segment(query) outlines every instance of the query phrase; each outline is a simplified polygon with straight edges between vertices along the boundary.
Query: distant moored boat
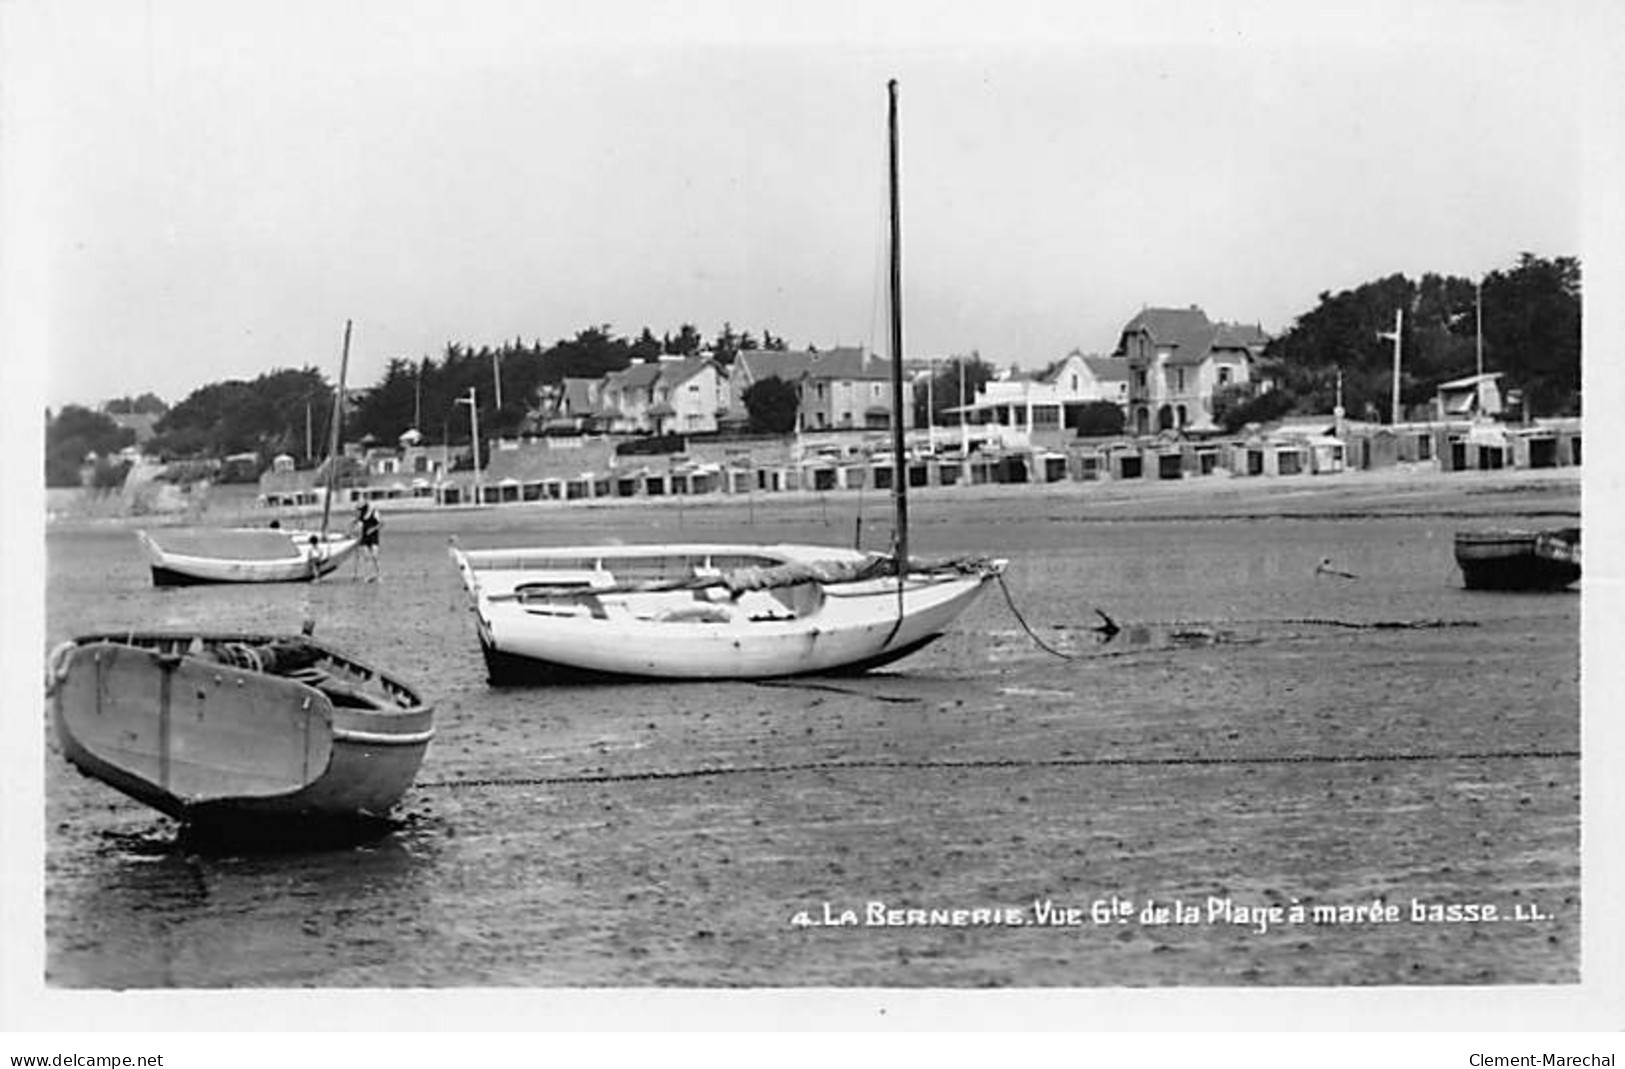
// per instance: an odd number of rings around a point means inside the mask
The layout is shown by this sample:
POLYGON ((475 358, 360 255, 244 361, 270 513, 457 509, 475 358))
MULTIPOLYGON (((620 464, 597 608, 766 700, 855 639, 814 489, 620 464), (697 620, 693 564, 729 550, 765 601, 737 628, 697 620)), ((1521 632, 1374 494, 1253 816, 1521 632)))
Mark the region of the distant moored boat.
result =
POLYGON ((360 540, 353 535, 325 532, 240 528, 223 529, 167 530, 159 532, 137 531, 137 536, 149 560, 154 586, 169 586, 220 583, 310 582, 333 571, 356 550, 360 540))
POLYGON ((1559 590, 1572 584, 1580 578, 1580 528, 1568 527, 1540 531, 1498 530, 1457 533, 1455 537, 1455 558, 1462 572, 1466 588, 1488 590, 1559 590))

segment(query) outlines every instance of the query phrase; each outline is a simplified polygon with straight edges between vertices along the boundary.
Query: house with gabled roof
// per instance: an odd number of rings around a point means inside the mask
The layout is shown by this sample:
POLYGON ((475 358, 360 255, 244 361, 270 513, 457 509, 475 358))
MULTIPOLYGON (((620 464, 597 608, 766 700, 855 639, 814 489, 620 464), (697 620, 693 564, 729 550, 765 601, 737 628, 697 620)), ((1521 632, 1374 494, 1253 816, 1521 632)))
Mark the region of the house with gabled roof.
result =
POLYGON ((710 433, 717 430, 719 417, 727 412, 728 390, 722 371, 714 360, 705 356, 663 356, 657 359, 643 361, 604 376, 598 388, 595 421, 612 433, 647 432, 670 434, 710 433))
POLYGON ((608 373, 603 377, 599 397, 600 406, 597 412, 597 419, 610 433, 628 433, 651 430, 653 425, 649 410, 654 406, 653 389, 660 372, 660 363, 654 359, 635 363, 621 370, 608 373))
MULTIPOLYGON (((749 350, 737 354, 729 374, 730 408, 736 418, 744 418, 743 394, 751 385, 774 376, 797 387, 799 397, 798 420, 802 430, 886 429, 891 426, 891 361, 867 353, 863 347, 839 347, 825 351, 749 350)), ((904 427, 913 427, 913 405, 905 405, 904 427)))
POLYGON ((1187 308, 1145 308, 1125 325, 1113 356, 1127 361, 1129 426, 1134 433, 1148 434, 1166 430, 1213 431, 1212 401, 1215 391, 1227 385, 1251 382, 1255 365, 1269 339, 1260 326, 1210 321, 1202 309, 1194 305, 1187 308))
POLYGON ((654 401, 649 414, 656 422, 654 429, 658 434, 699 434, 716 432, 719 418, 726 414, 728 407, 727 379, 716 361, 707 356, 692 356, 684 359, 663 361, 661 372, 654 386, 654 401))
POLYGON ((558 383, 544 384, 537 389, 538 404, 527 416, 525 430, 530 433, 555 434, 581 434, 593 429, 596 415, 601 411, 600 394, 604 380, 566 377, 558 383))

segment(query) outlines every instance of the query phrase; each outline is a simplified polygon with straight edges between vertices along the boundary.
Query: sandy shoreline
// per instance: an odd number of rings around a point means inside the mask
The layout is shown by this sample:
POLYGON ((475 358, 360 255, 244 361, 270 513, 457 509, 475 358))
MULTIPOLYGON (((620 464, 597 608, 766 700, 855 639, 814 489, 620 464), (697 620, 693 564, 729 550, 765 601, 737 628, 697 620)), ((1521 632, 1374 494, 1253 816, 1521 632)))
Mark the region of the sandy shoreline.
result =
MULTIPOLYGON (((1177 480, 1077 482, 937 487, 910 490, 910 501, 927 510, 935 504, 997 510, 1017 506, 1077 505, 1085 519, 1158 519, 1285 515, 1394 514, 1413 509, 1418 514, 1492 514, 1503 509, 1491 502, 1505 495, 1529 496, 1551 504, 1554 516, 1578 515, 1582 468, 1557 469, 1443 472, 1428 468, 1401 468, 1322 475, 1255 477, 1216 475, 1177 480)), ((614 498, 566 502, 528 502, 489 506, 432 506, 405 500, 379 503, 393 526, 418 525, 427 517, 564 516, 576 521, 584 514, 644 510, 659 514, 685 512, 700 514, 763 511, 791 514, 809 510, 857 512, 879 518, 890 512, 888 491, 791 491, 748 495, 715 493, 697 496, 614 498)), ((272 517, 320 519, 320 509, 272 510, 256 505, 252 487, 216 487, 206 507, 191 512, 123 515, 112 500, 58 498, 47 508, 46 527, 52 531, 227 524, 258 525, 272 517)), ((347 509, 334 512, 333 524, 348 522, 347 509)))

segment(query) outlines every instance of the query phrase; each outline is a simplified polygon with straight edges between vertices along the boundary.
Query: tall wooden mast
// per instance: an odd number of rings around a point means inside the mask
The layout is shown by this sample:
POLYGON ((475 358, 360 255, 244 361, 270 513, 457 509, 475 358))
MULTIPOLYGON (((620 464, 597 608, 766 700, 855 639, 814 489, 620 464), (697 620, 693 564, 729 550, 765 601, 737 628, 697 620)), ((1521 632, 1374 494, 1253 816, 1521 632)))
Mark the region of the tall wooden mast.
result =
POLYGON ((901 272, 901 238, 898 145, 898 82, 894 79, 888 82, 889 101, 890 279, 890 325, 894 470, 893 481, 895 548, 900 594, 909 559, 908 536, 907 483, 908 479, 904 424, 904 397, 901 272))

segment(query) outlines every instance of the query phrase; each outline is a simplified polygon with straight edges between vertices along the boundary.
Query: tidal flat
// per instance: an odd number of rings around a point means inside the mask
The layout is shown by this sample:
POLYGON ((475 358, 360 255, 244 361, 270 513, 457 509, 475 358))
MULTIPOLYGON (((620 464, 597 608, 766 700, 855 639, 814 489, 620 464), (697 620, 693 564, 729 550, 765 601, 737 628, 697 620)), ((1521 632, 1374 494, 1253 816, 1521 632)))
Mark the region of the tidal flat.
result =
POLYGON ((308 615, 325 641, 413 681, 438 708, 438 734, 391 833, 358 847, 267 853, 195 848, 171 821, 74 772, 45 729, 45 984, 57 988, 1084 988, 1571 984, 1580 981, 1580 595, 1466 592, 1450 548, 1456 529, 1576 523, 1579 478, 1505 472, 1421 478, 1206 479, 1203 485, 1008 487, 932 491, 912 499, 911 547, 920 556, 984 553, 1009 559, 1007 574, 935 645, 860 678, 520 689, 489 688, 465 598, 445 550, 449 536, 471 546, 684 540, 804 541, 884 548, 891 518, 883 494, 384 512, 383 582, 366 584, 348 569, 322 584, 155 589, 128 523, 58 522, 47 531, 46 648, 78 632, 129 627, 296 631, 308 615), (1107 639, 1100 612, 1122 629, 1107 639))

